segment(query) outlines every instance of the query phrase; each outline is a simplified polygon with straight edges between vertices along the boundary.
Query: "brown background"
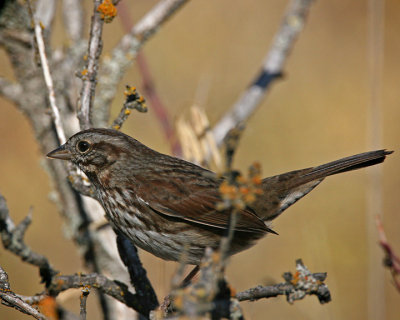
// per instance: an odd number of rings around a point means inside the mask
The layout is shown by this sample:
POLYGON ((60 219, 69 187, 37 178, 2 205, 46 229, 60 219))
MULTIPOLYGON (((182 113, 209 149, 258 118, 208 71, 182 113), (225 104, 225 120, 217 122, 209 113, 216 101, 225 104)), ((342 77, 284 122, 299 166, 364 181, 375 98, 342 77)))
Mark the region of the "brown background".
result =
MULTIPOLYGON (((261 162, 265 176, 319 164, 370 149, 370 143, 367 139, 367 107, 370 100, 368 65, 368 36, 367 1, 317 1, 313 7, 306 26, 285 68, 285 78, 274 85, 269 96, 249 123, 241 142, 235 164, 238 169, 244 170, 255 160, 261 162)), ((367 234, 366 214, 368 177, 367 170, 331 177, 276 221, 273 226, 280 236, 269 236, 252 249, 233 258, 227 272, 229 281, 239 291, 258 284, 281 282, 281 273, 294 269, 294 259, 301 257, 311 270, 328 272, 327 283, 332 293, 333 302, 321 306, 313 296, 289 306, 283 297, 251 303, 243 303, 246 319, 365 319, 367 315, 367 239, 376 239, 376 234, 367 234)), ((210 89, 203 105, 213 124, 229 108, 256 73, 278 27, 287 1, 221 1, 193 1, 169 21, 144 48, 160 96, 173 117, 185 111, 193 103, 197 88, 205 81, 210 89)), ((13 220, 20 221, 26 214, 30 206, 34 207, 33 223, 26 234, 26 242, 35 250, 46 255, 57 269, 66 274, 84 270, 72 243, 63 237, 61 220, 56 208, 48 199, 50 190, 48 177, 39 163, 45 159, 39 152, 27 121, 9 102, 0 99, 0 190, 7 199, 13 220)), ((383 201, 384 223, 387 235, 400 254, 399 152, 398 148, 400 101, 399 79, 400 69, 399 54, 400 2, 387 0, 386 4, 384 65, 382 83, 383 147, 398 151, 383 164, 383 201)), ((18 258, 0 249, 0 264, 8 272, 13 291, 29 296, 41 290, 37 269, 21 262, 18 258)), ((169 149, 151 109, 148 114, 132 114, 123 131, 157 150, 168 153, 169 149)), ((177 266, 141 253, 160 298, 168 292, 170 275, 177 266)), ((396 292, 386 270, 384 280, 385 319, 398 319, 400 312, 400 294, 396 292)), ((117 20, 105 27, 105 52, 117 43, 122 31, 121 23, 117 20)), ((131 15, 137 21, 156 1, 129 1, 131 15)), ((60 295, 64 305, 78 312, 79 308, 78 293, 60 295)), ((25 315, 0 305, 0 319, 28 319, 25 315)), ((137 69, 133 67, 122 83, 140 85, 137 69)), ((1 54, 1 76, 13 78, 6 57, 1 54)), ((97 300, 91 295, 88 319, 96 319, 100 316, 93 310, 97 300)), ((62 45, 64 40, 59 36, 62 24, 58 21, 54 45, 62 45)), ((122 92, 114 104, 114 114, 121 108, 122 92)), ((380 255, 375 262, 378 269, 381 264, 380 255)))

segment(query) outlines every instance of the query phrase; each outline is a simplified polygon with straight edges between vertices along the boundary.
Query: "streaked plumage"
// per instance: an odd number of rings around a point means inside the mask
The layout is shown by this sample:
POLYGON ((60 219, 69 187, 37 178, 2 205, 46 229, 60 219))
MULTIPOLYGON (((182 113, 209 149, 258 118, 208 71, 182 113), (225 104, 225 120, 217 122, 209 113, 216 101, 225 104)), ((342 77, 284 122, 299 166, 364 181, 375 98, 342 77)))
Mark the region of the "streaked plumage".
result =
MULTIPOLYGON (((86 174, 97 190, 97 197, 104 208, 111 223, 133 241, 139 247, 165 260, 179 260, 183 250, 187 250, 188 263, 199 264, 206 246, 217 248, 221 237, 226 231, 229 219, 229 210, 219 211, 214 207, 221 201, 219 186, 223 180, 214 173, 189 162, 156 152, 121 132, 109 129, 90 129, 78 133, 70 138, 63 146, 49 153, 48 157, 69 160, 79 166, 86 174)), ((379 150, 356 155, 335 161, 321 166, 294 171, 263 179, 261 185, 263 192, 254 203, 239 212, 230 254, 234 254, 248 248, 267 233, 272 231, 268 226, 270 221, 313 189, 327 176, 376 164, 383 162, 390 151, 379 150)))

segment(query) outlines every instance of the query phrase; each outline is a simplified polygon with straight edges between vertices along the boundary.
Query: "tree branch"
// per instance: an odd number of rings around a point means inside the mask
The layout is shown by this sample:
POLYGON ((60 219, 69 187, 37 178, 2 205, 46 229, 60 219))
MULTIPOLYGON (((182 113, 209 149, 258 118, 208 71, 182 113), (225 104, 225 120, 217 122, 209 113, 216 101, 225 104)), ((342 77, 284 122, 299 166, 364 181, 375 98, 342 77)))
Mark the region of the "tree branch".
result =
POLYGON ((148 319, 150 310, 147 308, 147 304, 145 299, 139 295, 131 292, 125 284, 116 280, 111 280, 100 274, 93 273, 86 275, 82 274, 72 275, 55 276, 48 288, 49 295, 56 296, 62 292, 72 288, 92 287, 115 299, 140 313, 148 319))
POLYGON ((292 0, 287 10, 280 28, 277 33, 274 39, 271 47, 264 61, 260 72, 251 83, 248 89, 243 93, 232 107, 213 128, 213 134, 218 145, 222 144, 225 137, 229 131, 240 123, 245 122, 255 111, 268 91, 267 90, 272 82, 274 80, 281 76, 284 65, 297 37, 304 26, 308 12, 313 0, 292 0))
POLYGON ((288 303, 292 303, 296 300, 302 299, 307 295, 316 295, 321 303, 322 304, 332 301, 328 287, 323 282, 326 278, 326 273, 311 273, 299 258, 296 262, 297 273, 293 274, 289 272, 284 273, 283 277, 286 282, 270 286, 258 286, 244 291, 237 294, 236 297, 239 301, 247 301, 245 300, 253 301, 258 299, 275 297, 279 295, 286 295, 288 303))
POLYGON ((52 77, 50 71, 49 64, 47 59, 45 45, 42 32, 42 28, 40 24, 36 21, 35 14, 33 13, 30 1, 28 1, 28 5, 30 10, 31 16, 34 26, 35 38, 39 54, 44 78, 48 91, 48 96, 50 104, 52 111, 54 124, 56 129, 59 140, 62 144, 66 142, 66 138, 63 127, 61 122, 59 109, 56 103, 56 99, 52 77))
POLYGON ((37 310, 27 303, 22 300, 18 295, 11 291, 10 285, 8 279, 8 275, 0 265, 0 297, 2 304, 16 309, 19 311, 32 316, 37 319, 46 320, 46 317, 37 310))
POLYGON ((140 112, 147 112, 147 107, 145 103, 145 99, 138 93, 135 87, 127 86, 127 90, 125 92, 126 100, 119 114, 116 119, 112 122, 111 128, 118 130, 122 127, 123 124, 131 113, 131 110, 136 110, 140 112))
POLYGON ((131 64, 138 51, 142 46, 159 28, 166 21, 180 8, 189 0, 162 0, 154 7, 133 27, 129 33, 122 37, 121 41, 113 50, 110 58, 104 58, 101 67, 101 76, 99 80, 98 93, 95 98, 95 126, 105 127, 108 123, 110 105, 116 94, 118 85, 127 69, 131 64))
POLYGON ((93 97, 95 92, 97 72, 98 70, 98 63, 102 48, 102 31, 104 23, 98 10, 99 5, 101 4, 101 0, 94 0, 93 17, 92 15, 89 43, 87 57, 87 63, 85 68, 82 72, 83 79, 82 88, 78 105, 77 114, 80 124, 81 129, 87 129, 91 127, 91 112, 93 101, 93 97))
POLYGON ((51 282, 51 278, 59 272, 53 269, 46 257, 31 250, 24 242, 24 234, 32 220, 31 213, 18 225, 16 227, 9 215, 9 211, 4 197, 0 193, 0 231, 3 245, 6 249, 15 254, 28 263, 39 267, 41 277, 43 282, 47 285, 51 282))
POLYGON ((127 268, 130 276, 131 282, 135 289, 137 295, 140 296, 145 303, 144 308, 149 311, 153 310, 159 306, 157 296, 149 279, 148 279, 146 270, 143 267, 138 255, 137 249, 130 240, 120 233, 121 232, 116 231, 117 235, 117 245, 120 256, 124 264, 127 268))

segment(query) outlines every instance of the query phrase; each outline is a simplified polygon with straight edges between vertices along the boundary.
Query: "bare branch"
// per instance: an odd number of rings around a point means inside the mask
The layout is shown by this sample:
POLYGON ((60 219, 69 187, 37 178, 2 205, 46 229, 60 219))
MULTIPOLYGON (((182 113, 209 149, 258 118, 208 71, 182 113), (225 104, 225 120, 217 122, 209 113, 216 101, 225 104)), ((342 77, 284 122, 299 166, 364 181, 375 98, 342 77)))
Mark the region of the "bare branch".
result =
POLYGON ((37 310, 27 303, 23 301, 20 297, 13 292, 11 290, 7 274, 0 265, 0 297, 2 304, 16 309, 19 311, 32 316, 37 319, 41 319, 45 320, 47 318, 37 310))
POLYGON ((22 87, 21 85, 16 83, 12 83, 5 79, 0 77, 0 95, 14 103, 18 103, 20 99, 20 97, 22 93, 22 87))
POLYGON ((328 287, 323 282, 326 277, 326 273, 316 273, 312 274, 304 265, 300 259, 296 261, 296 267, 297 271, 294 275, 289 272, 285 273, 283 276, 286 282, 280 284, 264 287, 260 286, 246 290, 237 294, 236 297, 239 301, 244 301, 248 300, 253 301, 258 299, 275 297, 279 295, 286 295, 288 303, 292 303, 296 300, 302 299, 307 295, 316 295, 321 303, 322 304, 332 301, 328 287))
POLYGON ((147 107, 144 98, 137 92, 135 87, 127 86, 127 90, 125 92, 126 100, 119 114, 110 127, 118 131, 122 126, 123 124, 131 113, 131 110, 136 110, 140 112, 147 112, 147 107))
POLYGON ((58 138, 62 144, 66 142, 66 138, 60 117, 60 113, 56 103, 56 99, 52 77, 50 71, 48 60, 46 55, 46 51, 42 32, 42 28, 36 20, 35 15, 33 14, 31 6, 28 0, 28 4, 31 11, 32 19, 34 26, 35 39, 39 53, 43 74, 48 91, 49 96, 49 100, 53 115, 53 119, 55 127, 57 132, 58 138))
POLYGON ((53 277, 52 282, 48 288, 49 294, 55 296, 64 291, 73 288, 93 287, 117 300, 140 313, 146 317, 148 317, 151 310, 146 309, 147 303, 140 295, 132 293, 125 284, 116 280, 111 280, 100 274, 93 273, 86 275, 82 274, 58 276, 53 277))
POLYGON ((51 281, 51 277, 58 273, 51 266, 47 258, 31 250, 24 242, 24 234, 32 220, 31 213, 18 225, 16 227, 9 215, 9 211, 4 197, 0 194, 0 231, 3 244, 6 249, 12 252, 28 263, 36 266, 40 268, 40 274, 43 282, 47 284, 51 281))
POLYGON ((101 4, 101 0, 94 0, 94 9, 91 23, 90 36, 87 57, 87 63, 86 67, 83 71, 83 80, 80 98, 78 105, 77 115, 80 123, 81 129, 87 129, 91 127, 91 110, 93 102, 93 97, 95 92, 97 71, 98 71, 98 63, 102 47, 102 32, 104 23, 98 10, 99 5, 101 4))
POLYGON ((82 291, 81 289, 80 304, 80 320, 86 320, 86 313, 87 315, 86 308, 86 304, 87 298, 90 293, 90 289, 87 287, 83 287, 82 291))
POLYGON ((248 89, 240 96, 238 100, 233 106, 214 127, 213 132, 216 141, 219 146, 222 144, 225 137, 229 131, 240 123, 245 122, 255 111, 265 96, 272 81, 281 76, 284 65, 298 35, 303 28, 310 6, 314 0, 292 0, 283 19, 281 26, 274 39, 271 47, 265 59, 260 73, 252 82, 248 89))
POLYGON ((189 0, 162 0, 152 9, 131 29, 130 33, 125 35, 114 49, 110 58, 105 58, 102 63, 101 68, 101 77, 99 80, 99 88, 98 93, 95 98, 96 118, 94 119, 95 125, 103 127, 107 126, 109 117, 109 110, 111 103, 114 98, 117 91, 118 85, 127 69, 131 64, 138 51, 141 47, 159 28, 170 17, 189 0))

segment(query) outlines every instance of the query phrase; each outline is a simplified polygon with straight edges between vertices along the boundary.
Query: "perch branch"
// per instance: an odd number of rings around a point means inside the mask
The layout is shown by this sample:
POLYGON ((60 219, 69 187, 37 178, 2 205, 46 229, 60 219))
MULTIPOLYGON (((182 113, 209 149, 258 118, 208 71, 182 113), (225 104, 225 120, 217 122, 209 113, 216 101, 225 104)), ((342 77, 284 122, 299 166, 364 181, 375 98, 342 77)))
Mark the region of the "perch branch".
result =
POLYGON ((2 304, 7 306, 12 307, 23 313, 30 315, 37 319, 41 319, 45 320, 47 318, 33 307, 23 300, 17 295, 13 292, 11 290, 7 274, 0 265, 0 297, 2 304))
POLYGON ((292 0, 287 10, 280 28, 277 33, 274 39, 271 47, 264 61, 260 72, 251 83, 248 89, 243 93, 232 107, 213 128, 213 133, 218 146, 222 145, 224 139, 228 132, 239 124, 245 122, 255 111, 268 91, 267 90, 272 82, 274 80, 281 76, 284 65, 297 37, 304 26, 308 12, 313 0, 292 0))
POLYGON ((151 9, 132 29, 129 33, 122 37, 121 41, 113 50, 110 58, 104 59, 101 66, 101 76, 99 80, 98 93, 95 98, 96 118, 96 126, 106 126, 109 118, 109 110, 111 103, 115 96, 117 91, 118 85, 127 69, 136 55, 138 51, 142 46, 159 28, 166 21, 180 8, 189 0, 161 0, 158 4, 151 9))
POLYGON ((124 264, 127 268, 130 276, 131 283, 134 287, 137 295, 141 296, 143 300, 146 304, 145 309, 149 310, 153 310, 159 306, 158 300, 156 294, 150 281, 147 276, 146 270, 143 267, 138 255, 137 249, 130 240, 120 233, 121 232, 116 231, 117 235, 117 245, 120 257, 124 264))

